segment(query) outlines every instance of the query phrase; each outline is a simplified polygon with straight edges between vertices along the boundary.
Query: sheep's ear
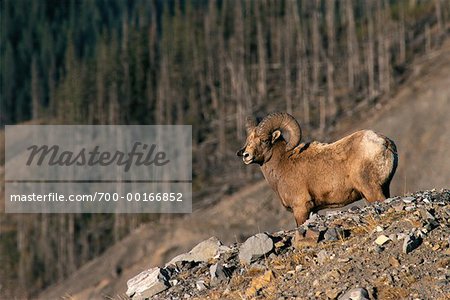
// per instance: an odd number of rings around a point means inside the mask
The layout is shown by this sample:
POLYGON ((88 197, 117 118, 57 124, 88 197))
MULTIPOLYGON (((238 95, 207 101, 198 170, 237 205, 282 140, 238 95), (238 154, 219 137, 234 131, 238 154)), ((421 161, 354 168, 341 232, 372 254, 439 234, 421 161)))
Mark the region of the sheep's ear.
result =
POLYGON ((279 130, 275 130, 272 134, 272 145, 281 135, 281 131, 279 130))

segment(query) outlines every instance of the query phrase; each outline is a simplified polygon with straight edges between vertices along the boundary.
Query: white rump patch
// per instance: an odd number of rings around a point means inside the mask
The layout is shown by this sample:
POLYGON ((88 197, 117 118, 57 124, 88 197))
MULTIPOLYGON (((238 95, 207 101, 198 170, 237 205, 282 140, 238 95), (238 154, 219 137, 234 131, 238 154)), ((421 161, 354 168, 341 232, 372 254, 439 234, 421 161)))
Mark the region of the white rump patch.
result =
POLYGON ((383 152, 384 148, 384 139, 375 133, 374 131, 369 130, 364 133, 364 136, 362 142, 363 146, 365 150, 366 155, 369 157, 373 157, 383 152))

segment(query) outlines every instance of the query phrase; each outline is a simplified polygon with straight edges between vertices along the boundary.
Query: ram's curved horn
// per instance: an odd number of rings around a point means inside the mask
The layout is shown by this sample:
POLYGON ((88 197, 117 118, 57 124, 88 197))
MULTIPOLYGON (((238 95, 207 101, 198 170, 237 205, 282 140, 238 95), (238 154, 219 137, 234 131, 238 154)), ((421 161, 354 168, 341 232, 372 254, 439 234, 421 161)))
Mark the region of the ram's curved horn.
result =
POLYGON ((300 143, 302 134, 301 129, 298 123, 293 116, 287 113, 280 112, 276 112, 268 115, 261 121, 257 127, 257 133, 263 135, 270 135, 274 131, 278 129, 284 133, 288 133, 289 139, 286 146, 288 151, 294 148, 300 143))

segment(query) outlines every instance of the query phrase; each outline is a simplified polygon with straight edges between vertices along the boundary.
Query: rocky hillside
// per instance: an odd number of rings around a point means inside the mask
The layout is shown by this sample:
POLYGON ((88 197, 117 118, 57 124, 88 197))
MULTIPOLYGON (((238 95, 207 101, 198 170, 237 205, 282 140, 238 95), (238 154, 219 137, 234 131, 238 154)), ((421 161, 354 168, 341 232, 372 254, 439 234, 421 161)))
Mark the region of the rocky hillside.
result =
POLYGON ((176 256, 162 268, 156 267, 144 271, 129 280, 127 294, 132 299, 320 299, 450 299, 450 190, 432 191, 414 193, 410 196, 393 198, 361 208, 354 207, 341 211, 331 211, 324 215, 314 215, 302 226, 296 230, 271 233, 259 233, 248 238, 245 242, 223 245, 217 238, 213 237, 200 243, 189 252, 176 256))
MULTIPOLYGON (((264 180, 236 190, 227 190, 228 178, 222 178, 225 195, 218 193, 213 196, 221 201, 207 201, 205 206, 195 206, 192 214, 174 217, 167 215, 160 221, 142 225, 125 238, 106 250, 104 254, 88 263, 72 274, 66 279, 50 287, 38 295, 38 299, 54 299, 69 295, 72 299, 122 298, 126 297, 127 280, 151 266, 162 266, 173 257, 194 247, 198 242, 215 235, 226 244, 244 241, 256 232, 272 231, 295 228, 293 216, 283 208, 276 196, 264 180)), ((326 141, 334 140, 358 129, 373 129, 394 139, 399 149, 399 166, 391 186, 393 196, 421 190, 449 188, 450 176, 450 157, 448 153, 450 142, 448 135, 450 129, 450 86, 447 81, 450 70, 450 44, 448 40, 439 51, 433 52, 414 65, 413 74, 386 102, 376 107, 361 107, 358 114, 353 115, 342 121, 332 135, 319 139, 326 141)), ((261 174, 257 166, 249 166, 261 174)))

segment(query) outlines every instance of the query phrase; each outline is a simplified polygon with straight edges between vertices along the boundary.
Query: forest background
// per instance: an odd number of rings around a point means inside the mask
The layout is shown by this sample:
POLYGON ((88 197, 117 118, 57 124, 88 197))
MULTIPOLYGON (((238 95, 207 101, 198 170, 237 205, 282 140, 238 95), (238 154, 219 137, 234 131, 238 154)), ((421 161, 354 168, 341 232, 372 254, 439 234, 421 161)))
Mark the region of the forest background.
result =
MULTIPOLYGON (((39 1, 3 0, 1 5, 0 70, 0 119, 2 127, 6 124, 190 124, 193 130, 193 177, 194 207, 214 203, 221 195, 231 193, 240 187, 259 178, 254 169, 240 168, 234 153, 245 138, 244 123, 247 115, 262 116, 271 111, 285 111, 297 117, 308 137, 323 138, 345 117, 374 106, 382 99, 387 99, 392 91, 411 74, 410 62, 439 46, 447 36, 450 20, 450 2, 439 0, 372 1, 368 0, 258 1, 198 1, 54 0, 39 1)), ((9 215, 2 213, 0 217, 0 261, 1 293, 26 296, 34 295, 45 287, 62 280, 85 263, 99 255, 142 223, 177 217, 172 215, 75 214, 9 215)), ((3 174, 4 155, 2 148, 0 159, 3 174)))

